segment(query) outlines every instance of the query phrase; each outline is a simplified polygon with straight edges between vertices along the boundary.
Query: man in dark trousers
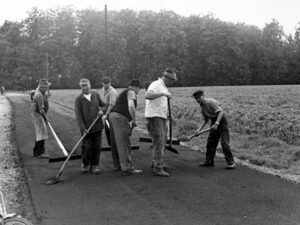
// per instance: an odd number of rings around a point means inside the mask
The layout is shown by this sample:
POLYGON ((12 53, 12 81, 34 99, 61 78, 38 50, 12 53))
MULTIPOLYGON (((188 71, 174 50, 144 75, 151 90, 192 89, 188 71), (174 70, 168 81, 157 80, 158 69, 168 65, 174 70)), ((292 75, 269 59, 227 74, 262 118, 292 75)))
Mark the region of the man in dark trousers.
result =
POLYGON ((33 121, 34 126, 36 135, 36 139, 35 144, 33 151, 33 155, 36 157, 41 158, 49 158, 49 157, 45 152, 45 142, 48 138, 48 134, 46 120, 47 120, 46 115, 48 111, 49 107, 48 98, 46 94, 46 91, 50 89, 49 88, 51 84, 44 78, 39 81, 39 83, 38 87, 36 90, 32 100, 31 107, 31 114, 33 121))
POLYGON ((115 104, 110 113, 109 118, 110 124, 112 125, 110 128, 111 139, 112 145, 116 145, 119 155, 121 169, 125 175, 139 175, 144 174, 142 170, 135 169, 131 156, 131 145, 130 138, 133 128, 137 126, 136 119, 137 95, 141 88, 141 84, 139 80, 134 79, 129 82, 129 87, 122 91, 118 97, 115 104))
POLYGON ((193 96, 199 104, 201 108, 204 119, 204 124, 195 132, 198 132, 202 130, 210 119, 211 121, 211 129, 207 140, 206 151, 206 159, 204 163, 200 164, 200 166, 209 167, 214 167, 214 160, 217 146, 220 139, 221 139, 221 144, 227 165, 226 168, 229 169, 234 169, 235 167, 234 159, 232 153, 230 149, 230 140, 228 124, 227 119, 223 110, 219 105, 219 104, 215 99, 211 98, 205 98, 203 90, 199 90, 195 92, 194 91, 193 96))
POLYGON ((101 119, 103 112, 101 108, 103 104, 98 93, 91 91, 90 81, 86 78, 82 78, 79 82, 82 92, 75 100, 75 113, 76 119, 82 135, 85 134, 90 126, 97 117, 98 116, 99 118, 90 131, 83 140, 81 148, 82 150, 82 160, 81 171, 85 173, 89 171, 89 172, 94 174, 98 174, 102 172, 99 167, 100 155, 101 148, 102 134, 103 124, 101 119))

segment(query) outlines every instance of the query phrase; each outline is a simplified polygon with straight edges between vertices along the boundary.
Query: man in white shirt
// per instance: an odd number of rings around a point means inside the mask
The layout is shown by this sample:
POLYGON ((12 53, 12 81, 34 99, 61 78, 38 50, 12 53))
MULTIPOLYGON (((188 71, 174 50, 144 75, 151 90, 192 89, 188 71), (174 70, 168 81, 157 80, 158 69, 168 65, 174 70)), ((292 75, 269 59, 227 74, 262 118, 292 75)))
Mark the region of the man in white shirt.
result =
POLYGON ((163 72, 163 76, 157 80, 151 83, 145 95, 146 102, 145 111, 145 116, 147 120, 147 124, 149 133, 153 141, 153 173, 158 176, 168 177, 170 174, 166 172, 163 168, 163 153, 165 148, 167 137, 167 129, 168 107, 168 101, 172 96, 167 87, 172 85, 177 79, 176 74, 173 70, 167 69, 163 72))

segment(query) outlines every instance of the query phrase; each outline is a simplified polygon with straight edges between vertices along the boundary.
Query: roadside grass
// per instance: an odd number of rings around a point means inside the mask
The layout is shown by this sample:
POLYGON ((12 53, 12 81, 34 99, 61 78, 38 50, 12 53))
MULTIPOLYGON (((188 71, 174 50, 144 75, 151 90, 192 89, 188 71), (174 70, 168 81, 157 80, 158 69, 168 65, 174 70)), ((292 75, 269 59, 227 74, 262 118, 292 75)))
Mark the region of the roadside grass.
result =
MULTIPOLYGON (((294 85, 287 85, 283 86, 245 86, 223 87, 197 87, 169 88, 173 96, 171 100, 171 106, 174 119, 174 137, 181 139, 185 139, 192 134, 203 122, 199 106, 191 96, 194 91, 200 88, 204 90, 207 97, 212 97, 219 101, 221 107, 225 110, 229 123, 231 135, 231 145, 234 156, 240 159, 247 160, 252 164, 279 169, 296 174, 300 174, 300 86, 294 85)), ((53 90, 51 99, 62 103, 74 108, 74 101, 81 90, 53 90)), ((145 91, 141 90, 138 97, 137 120, 140 128, 146 132, 146 121, 144 117, 144 97, 145 91)), ((192 146, 197 146, 204 150, 206 143, 207 133, 199 137, 195 138, 188 144, 192 146)), ((219 146, 218 151, 222 151, 219 146)))

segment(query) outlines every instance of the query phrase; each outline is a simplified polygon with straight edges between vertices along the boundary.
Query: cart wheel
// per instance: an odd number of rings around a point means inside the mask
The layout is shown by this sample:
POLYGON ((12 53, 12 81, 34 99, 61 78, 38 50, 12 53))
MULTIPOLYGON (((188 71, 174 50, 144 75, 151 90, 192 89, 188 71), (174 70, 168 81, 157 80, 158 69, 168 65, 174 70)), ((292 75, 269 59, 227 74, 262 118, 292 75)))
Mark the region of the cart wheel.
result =
POLYGON ((12 218, 4 219, 4 225, 34 225, 31 222, 23 218, 19 217, 14 217, 12 218))

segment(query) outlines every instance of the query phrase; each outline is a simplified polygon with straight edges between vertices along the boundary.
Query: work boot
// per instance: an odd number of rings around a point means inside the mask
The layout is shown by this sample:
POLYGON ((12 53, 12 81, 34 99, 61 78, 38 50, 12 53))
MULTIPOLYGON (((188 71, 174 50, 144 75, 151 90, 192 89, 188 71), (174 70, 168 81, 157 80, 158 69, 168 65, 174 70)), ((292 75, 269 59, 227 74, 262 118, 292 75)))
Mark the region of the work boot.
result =
POLYGON ((228 163, 226 167, 226 169, 235 169, 236 165, 234 162, 230 162, 232 163, 228 163))
POLYGON ((90 173, 95 174, 99 174, 103 172, 103 171, 100 170, 99 166, 91 166, 90 169, 90 173))
MULTIPOLYGON (((162 165, 163 170, 168 170, 169 169, 166 165, 162 165)), ((151 167, 152 170, 154 167, 154 162, 152 162, 151 167)))
POLYGON ((214 167, 214 161, 212 161, 206 160, 206 161, 200 164, 199 166, 202 167, 214 167))
POLYGON ((115 171, 121 171, 122 170, 121 167, 116 167, 112 170, 115 171))
POLYGON ((123 174, 126 175, 143 175, 143 171, 142 170, 134 169, 131 169, 123 171, 123 174))
POLYGON ((87 166, 82 163, 81 166, 81 172, 86 173, 88 172, 88 166, 87 166))
POLYGON ((43 154, 38 155, 38 158, 43 159, 48 159, 51 157, 45 153, 41 153, 43 154))
POLYGON ((153 171, 153 172, 155 176, 168 177, 171 175, 163 169, 159 169, 161 170, 153 171))

